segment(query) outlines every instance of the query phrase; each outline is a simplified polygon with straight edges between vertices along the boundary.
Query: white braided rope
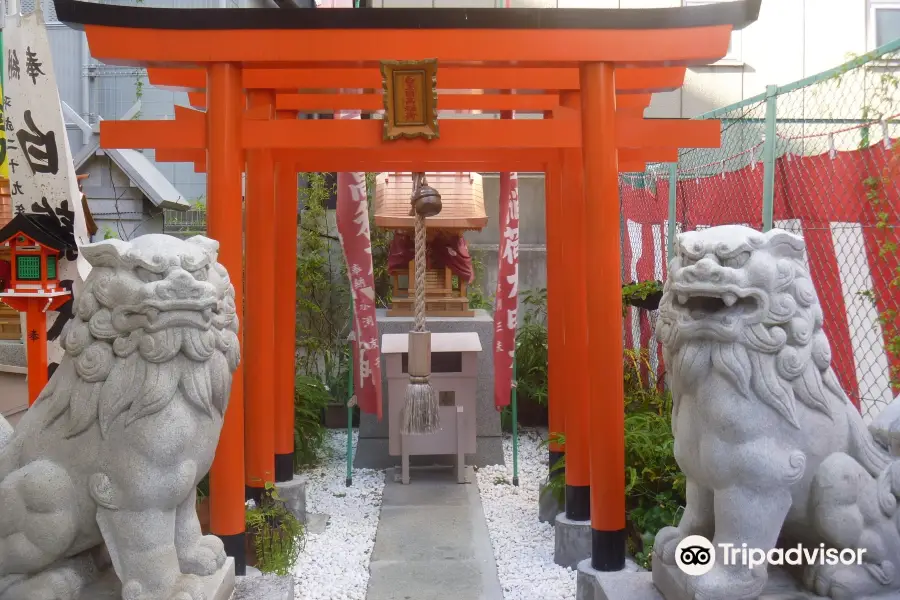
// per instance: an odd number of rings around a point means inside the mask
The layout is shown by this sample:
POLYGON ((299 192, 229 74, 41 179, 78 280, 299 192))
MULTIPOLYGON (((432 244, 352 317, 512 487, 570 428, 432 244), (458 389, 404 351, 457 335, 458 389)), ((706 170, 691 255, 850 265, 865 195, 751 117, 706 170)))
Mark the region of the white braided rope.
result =
POLYGON ((426 232, 425 217, 417 214, 415 218, 415 284, 416 288, 414 326, 416 332, 425 332, 426 294, 426 232))

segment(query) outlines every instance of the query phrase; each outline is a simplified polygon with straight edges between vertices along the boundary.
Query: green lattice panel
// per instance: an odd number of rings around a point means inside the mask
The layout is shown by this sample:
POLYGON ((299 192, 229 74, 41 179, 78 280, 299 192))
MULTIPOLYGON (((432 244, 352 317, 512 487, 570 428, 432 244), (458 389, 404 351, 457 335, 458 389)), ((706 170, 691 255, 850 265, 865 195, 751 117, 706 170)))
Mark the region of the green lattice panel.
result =
POLYGON ((17 279, 29 281, 41 281, 41 276, 40 269, 41 261, 39 256, 17 256, 17 279))
POLYGON ((57 260, 55 256, 47 256, 47 279, 56 279, 57 275, 57 260))

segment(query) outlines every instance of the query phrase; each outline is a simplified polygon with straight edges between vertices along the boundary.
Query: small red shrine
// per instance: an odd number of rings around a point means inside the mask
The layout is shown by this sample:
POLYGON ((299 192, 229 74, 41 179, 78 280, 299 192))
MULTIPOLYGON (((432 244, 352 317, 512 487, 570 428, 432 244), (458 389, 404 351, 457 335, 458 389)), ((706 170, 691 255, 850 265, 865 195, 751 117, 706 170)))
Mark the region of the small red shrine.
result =
MULTIPOLYGON (((426 220, 427 241, 426 298, 426 316, 474 317, 475 312, 468 307, 467 287, 475 278, 473 263, 463 234, 467 231, 479 231, 487 225, 488 219, 485 209, 482 176, 473 172, 442 173, 430 172, 426 174, 430 185, 440 192, 443 208, 439 214, 426 220)), ((392 286, 392 300, 387 316, 412 316, 415 293, 414 260, 414 217, 410 215, 409 195, 413 184, 411 173, 381 173, 376 178, 374 209, 376 226, 394 231, 389 251, 388 264, 392 286)))
POLYGON ((33 404, 48 381, 47 361, 47 327, 46 312, 56 310, 69 300, 69 292, 59 285, 59 256, 71 245, 52 233, 59 225, 43 222, 44 216, 19 213, 0 230, 0 244, 8 244, 10 251, 10 266, 9 281, 5 290, 0 291, 0 300, 15 310, 26 314, 26 330, 25 339, 27 349, 29 404, 33 404))

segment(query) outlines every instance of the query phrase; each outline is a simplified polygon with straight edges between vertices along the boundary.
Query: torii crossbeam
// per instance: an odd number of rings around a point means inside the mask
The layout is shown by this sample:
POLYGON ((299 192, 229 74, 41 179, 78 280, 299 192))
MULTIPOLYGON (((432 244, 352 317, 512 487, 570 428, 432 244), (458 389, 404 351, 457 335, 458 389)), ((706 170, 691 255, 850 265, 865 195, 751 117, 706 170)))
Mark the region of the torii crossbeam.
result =
POLYGON ((191 162, 208 176, 208 234, 221 242, 220 261, 228 268, 236 289, 239 315, 243 306, 244 250, 242 172, 247 171, 247 306, 243 321, 245 357, 253 381, 244 391, 242 374, 235 373, 232 397, 212 474, 212 525, 243 574, 244 482, 258 485, 279 468, 274 456, 292 452, 293 394, 293 329, 287 321, 274 327, 272 314, 293 318, 293 295, 272 292, 276 284, 293 286, 291 257, 276 256, 275 247, 291 248, 296 207, 296 171, 542 171, 547 173, 548 269, 550 307, 551 415, 559 421, 559 401, 566 397, 567 513, 592 522, 592 566, 606 571, 623 569, 625 558, 625 470, 618 171, 642 170, 647 162, 675 161, 680 147, 719 147, 719 122, 642 118, 651 93, 676 89, 682 84, 686 67, 712 63, 727 54, 731 32, 757 20, 761 0, 748 0, 689 7, 649 9, 205 9, 156 9, 56 0, 57 16, 72 27, 85 29, 93 57, 109 64, 149 67, 152 83, 187 90, 194 108, 177 108, 175 121, 103 122, 100 141, 104 148, 154 148, 159 160, 191 162), (437 110, 532 113, 514 121, 462 115, 440 121, 440 138, 385 140, 380 119, 381 61, 412 61, 437 59, 437 110), (297 115, 357 108, 374 118, 367 120, 297 120, 297 115), (244 396, 246 392, 247 473, 244 477, 244 396))

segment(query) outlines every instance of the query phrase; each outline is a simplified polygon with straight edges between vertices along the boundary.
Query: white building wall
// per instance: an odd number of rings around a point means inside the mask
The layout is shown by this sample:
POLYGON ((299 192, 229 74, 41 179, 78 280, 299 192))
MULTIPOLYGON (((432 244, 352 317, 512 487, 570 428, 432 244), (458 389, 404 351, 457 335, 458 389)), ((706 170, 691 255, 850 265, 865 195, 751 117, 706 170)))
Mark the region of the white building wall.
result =
MULTIPOLYGON (((735 58, 704 67, 689 69, 684 88, 674 92, 655 95, 645 116, 661 118, 692 117, 764 92, 767 84, 785 84, 831 68, 848 60, 850 53, 861 54, 874 48, 868 38, 870 0, 763 0, 759 20, 744 30, 734 34, 733 47, 735 58)), ((680 6, 692 0, 510 0, 511 7, 555 8, 648 8, 680 6)), ((474 8, 502 7, 506 0, 373 0, 373 6, 379 8, 469 7, 474 8)))

